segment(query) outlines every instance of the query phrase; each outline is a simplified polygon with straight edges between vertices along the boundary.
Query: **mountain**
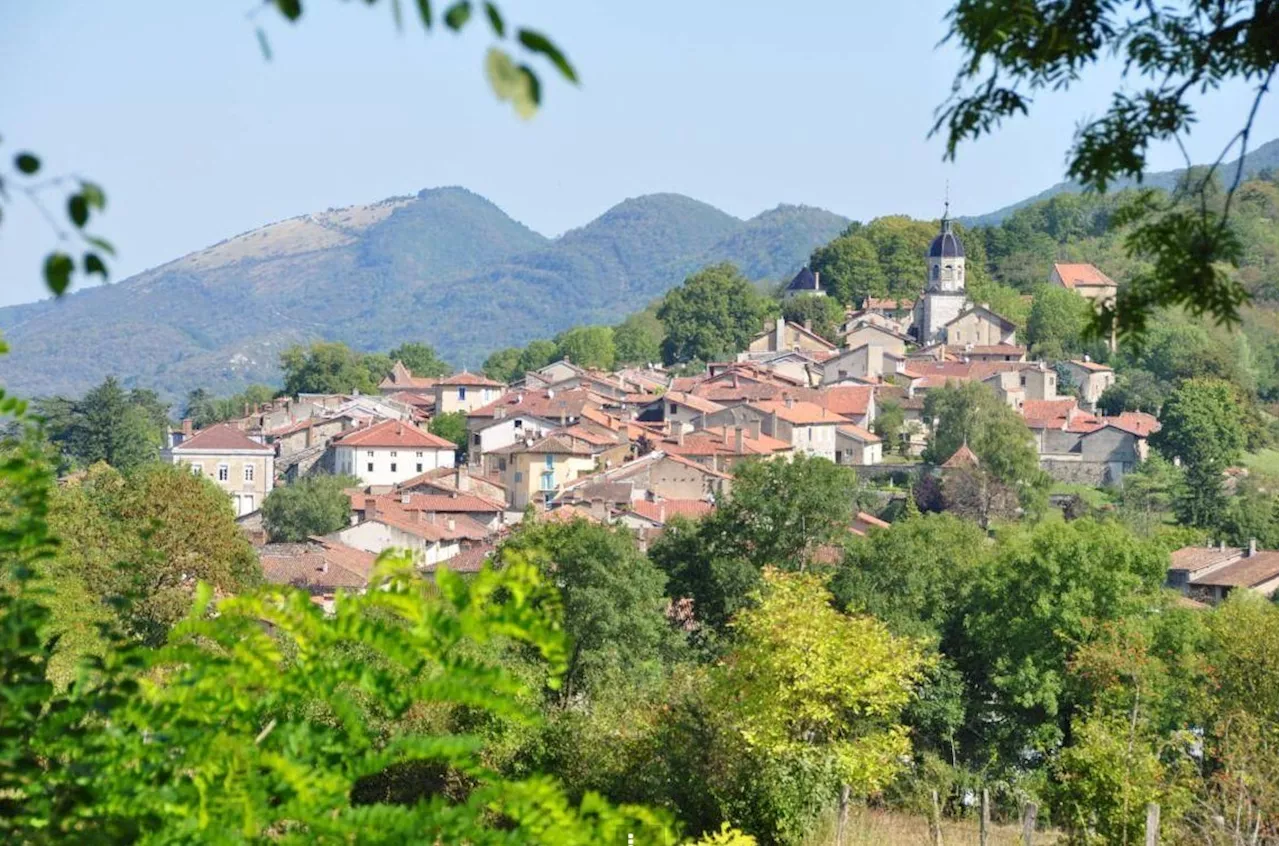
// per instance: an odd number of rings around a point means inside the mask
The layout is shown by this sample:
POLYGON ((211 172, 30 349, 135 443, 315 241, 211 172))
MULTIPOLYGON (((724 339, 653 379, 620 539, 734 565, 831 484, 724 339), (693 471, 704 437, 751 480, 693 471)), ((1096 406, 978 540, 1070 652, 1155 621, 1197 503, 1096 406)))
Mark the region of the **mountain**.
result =
MULTIPOLYGON (((1037 194, 992 212, 972 217, 962 217, 958 219, 964 226, 997 225, 1018 209, 1061 193, 1081 193, 1082 187, 1076 182, 1061 182, 1037 194)), ((1248 178, 1268 169, 1274 171, 1280 168, 1280 138, 1262 145, 1244 156, 1244 178, 1248 178)), ((1185 172, 1185 168, 1145 174, 1142 186, 1167 190, 1174 189, 1185 172)), ((1233 178, 1241 159, 1237 159, 1220 167, 1225 182, 1233 178)), ((1122 179, 1113 184, 1111 190, 1120 190, 1137 184, 1135 179, 1122 179)))
POLYGON ((797 270, 814 247, 835 237, 849 221, 820 209, 784 205, 745 221, 680 194, 656 194, 625 200, 584 226, 551 240, 518 223, 485 198, 461 188, 437 188, 376 203, 301 216, 255 229, 111 285, 82 289, 59 300, 0 309, 0 330, 12 351, 0 361, 0 381, 19 395, 78 394, 114 373, 128 386, 152 387, 173 398, 196 386, 224 394, 253 381, 278 382, 278 354, 290 344, 317 339, 341 340, 360 350, 386 350, 405 340, 425 340, 456 366, 477 366, 489 352, 584 323, 615 322, 677 285, 692 271, 714 261, 734 261, 753 279, 775 280, 797 270))

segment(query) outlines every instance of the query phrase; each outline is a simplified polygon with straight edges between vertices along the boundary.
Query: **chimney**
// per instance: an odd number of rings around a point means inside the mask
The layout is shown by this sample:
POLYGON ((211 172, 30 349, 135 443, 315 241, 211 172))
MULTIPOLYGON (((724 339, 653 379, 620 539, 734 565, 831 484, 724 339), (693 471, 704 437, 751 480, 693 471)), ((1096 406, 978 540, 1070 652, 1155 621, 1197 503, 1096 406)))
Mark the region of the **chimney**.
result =
POLYGON ((743 443, 744 437, 744 431, 743 426, 739 425, 734 427, 734 448, 735 454, 741 455, 744 451, 744 447, 743 443))
POLYGON ((733 377, 733 387, 736 389, 740 387, 739 376, 737 372, 734 372, 733 377))
POLYGON ((820 290, 820 272, 814 270, 812 273, 814 280, 814 290, 820 290))
POLYGON ((1257 542, 1256 538, 1251 538, 1249 541, 1247 557, 1252 557, 1256 555, 1257 551, 1257 542))
POLYGON ((1219 552, 1225 552, 1226 546, 1225 540, 1221 540, 1219 543, 1219 552))
POLYGON ((786 321, 781 317, 777 317, 775 324, 774 351, 783 351, 785 343, 785 329, 786 321))
POLYGON ((249 417, 251 413, 251 404, 246 401, 243 405, 243 417, 249 417))
POLYGON ((468 492, 470 489, 470 480, 469 473, 464 471, 461 467, 455 468, 454 475, 455 490, 459 492, 468 492))
POLYGON ((364 510, 366 519, 375 519, 378 515, 378 503, 376 497, 369 496, 365 498, 364 510))
POLYGON ((789 395, 787 395, 784 400, 785 407, 789 409, 794 408, 794 398, 789 395))
POLYGON ((407 506, 411 504, 411 493, 407 491, 401 493, 401 497, 400 498, 401 504, 407 506))
POLYGON ((454 532, 456 529, 456 522, 453 517, 449 517, 446 521, 446 527, 449 532, 454 532))
POLYGON ((807 319, 803 323, 803 328, 807 331, 812 331, 812 321, 807 319))
POLYGON ((1086 363, 1090 363, 1091 361, 1091 357, 1090 355, 1086 353, 1083 357, 1083 361, 1086 363))
POLYGON ((619 426, 616 433, 616 438, 619 445, 630 443, 627 425, 624 421, 619 426))
POLYGON ((181 422, 181 430, 184 439, 190 438, 193 433, 193 422, 191 418, 184 418, 181 422))
POLYGON ((747 433, 750 438, 754 440, 758 440, 760 436, 760 420, 757 418, 748 422, 747 427, 747 433))
POLYGON ((675 436, 677 446, 683 446, 684 442, 684 429, 682 425, 676 429, 675 436))
POLYGON ((608 515, 604 499, 598 496, 590 498, 589 512, 592 516, 597 518, 602 522, 606 522, 608 515))

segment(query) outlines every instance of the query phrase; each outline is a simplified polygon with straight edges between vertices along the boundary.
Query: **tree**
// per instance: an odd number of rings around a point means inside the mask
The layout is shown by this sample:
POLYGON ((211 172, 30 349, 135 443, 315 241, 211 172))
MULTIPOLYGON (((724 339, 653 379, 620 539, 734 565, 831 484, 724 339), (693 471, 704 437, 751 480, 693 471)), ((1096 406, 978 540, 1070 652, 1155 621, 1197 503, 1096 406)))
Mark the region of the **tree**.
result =
POLYGON ((68 459, 81 466, 103 461, 120 470, 127 471, 158 458, 165 426, 167 407, 150 391, 125 392, 114 377, 108 377, 102 384, 89 391, 81 400, 72 401, 56 398, 41 403, 38 410, 44 418, 50 441, 60 448, 68 459))
POLYGON ((901 438, 905 421, 905 414, 900 405, 890 400, 886 400, 880 404, 873 428, 876 435, 881 438, 887 450, 892 450, 895 446, 905 450, 906 444, 901 438))
POLYGON ((557 357, 565 359, 581 367, 606 370, 612 369, 616 358, 616 352, 613 329, 606 326, 582 326, 572 328, 557 335, 554 341, 557 351, 557 357))
POLYGON ((1224 518, 1218 528, 1221 536, 1227 543, 1240 547, 1246 547, 1254 540, 1262 548, 1277 549, 1280 545, 1280 499, 1277 495, 1277 482, 1275 476, 1256 478, 1252 475, 1238 481, 1238 490, 1230 499, 1224 518))
POLYGON ((432 417, 428 425, 428 430, 432 433, 453 442, 459 451, 465 452, 469 445, 466 414, 460 411, 437 414, 432 417))
POLYGON ((662 344, 665 331, 661 322, 653 311, 647 309, 628 316, 623 322, 614 328, 614 339, 617 363, 627 365, 646 365, 660 362, 662 357, 662 344))
POLYGON ((1104 56, 1125 55, 1124 75, 1147 84, 1116 90, 1105 113, 1082 124, 1068 157, 1067 177, 1100 192, 1122 177, 1141 179, 1152 143, 1182 138, 1198 120, 1191 93, 1215 90, 1228 82, 1243 81, 1256 91, 1253 107, 1222 156, 1238 142, 1240 160, 1224 198, 1216 200, 1212 183, 1217 163, 1188 191, 1169 199, 1141 191, 1112 218, 1129 254, 1150 262, 1121 289, 1115 305, 1102 308, 1098 327, 1105 338, 1113 324, 1122 335, 1142 331, 1157 305, 1182 305, 1195 314, 1208 314, 1220 322, 1236 322, 1247 292, 1224 265, 1238 262, 1242 250, 1235 230, 1227 225, 1233 196, 1240 183, 1251 130, 1260 103, 1273 78, 1279 53, 1276 5, 1237 0, 1216 4, 1197 2, 1188 7, 1114 4, 1101 1, 1028 6, 1011 0, 997 3, 958 0, 949 14, 950 37, 963 54, 949 100, 940 107, 933 132, 947 135, 947 157, 953 159, 960 144, 993 131, 1006 119, 1029 112, 1035 92, 1071 88, 1104 56))
POLYGON ((1069 684, 1068 665, 1082 647, 1094 640, 1107 622, 1141 614, 1155 604, 1165 578, 1169 556, 1157 542, 1138 540, 1121 525, 1082 519, 1066 523, 1048 523, 1003 537, 997 553, 978 569, 966 598, 960 642, 950 645, 947 653, 960 656, 960 664, 972 688, 970 725, 982 731, 985 742, 1008 763, 1023 760, 1028 752, 1050 754, 1061 742, 1080 703, 1080 693, 1069 684))
POLYGON ((816 552, 846 540, 860 498, 855 475, 849 468, 839 467, 826 459, 801 455, 790 461, 749 461, 738 466, 729 498, 696 524, 673 523, 650 549, 651 558, 669 576, 668 594, 674 598, 692 598, 694 614, 699 622, 718 630, 747 602, 765 566, 797 571, 809 567, 816 552))
POLYGON ((1093 315, 1090 301, 1065 288, 1046 285, 1036 291, 1027 323, 1027 343, 1039 357, 1048 360, 1072 357, 1081 351, 1083 337, 1093 315))
POLYGON ((831 297, 841 304, 848 306, 856 305, 864 298, 870 296, 884 297, 888 290, 876 248, 868 238, 847 230, 844 234, 814 251, 810 257, 809 268, 819 274, 831 297))
POLYGON ((250 409, 269 403, 273 398, 276 391, 268 386, 254 383, 240 393, 227 397, 215 397, 203 388, 194 389, 188 393, 183 414, 185 418, 190 418, 197 429, 245 416, 246 408, 250 409))
POLYGON ((210 480, 176 466, 155 462, 124 475, 103 463, 91 468, 85 476, 59 489, 52 500, 49 523, 62 542, 50 573, 75 572, 98 602, 125 600, 121 615, 127 629, 150 643, 162 642, 170 626, 187 612, 196 581, 202 579, 224 593, 234 593, 258 583, 261 574, 252 548, 236 523, 229 497, 210 480))
POLYGON ((1119 502, 1119 514, 1124 523, 1140 536, 1147 537, 1152 535, 1164 524, 1167 517, 1171 516, 1174 500, 1182 482, 1181 474, 1177 468, 1155 452, 1123 478, 1119 502))
POLYGON ((1126 411, 1138 411, 1151 414, 1158 414, 1168 391, 1167 386, 1159 382, 1153 374, 1143 369, 1130 369, 1118 374, 1115 383, 1105 389, 1098 399, 1098 408, 1104 414, 1114 416, 1126 411))
POLYGON ((559 353, 557 346, 553 341, 542 339, 531 341, 524 349, 519 359, 517 370, 517 374, 537 370, 557 360, 559 353))
POLYGON ((425 378, 437 378, 452 374, 452 368, 437 356, 435 349, 427 344, 414 342, 407 342, 399 345, 388 353, 388 358, 393 361, 401 361, 416 377, 425 378))
POLYGON ((482 366, 482 372, 489 378, 505 383, 510 383, 523 374, 520 366, 520 362, 523 350, 514 347, 498 350, 488 356, 482 366))
POLYGON ((310 537, 326 535, 350 524, 351 502, 345 489, 358 486, 359 482, 353 477, 326 475, 306 476, 293 484, 275 487, 262 503, 262 514, 265 528, 272 542, 301 542, 310 537))
POLYGON ((1245 433, 1241 412, 1232 386, 1224 381, 1211 379, 1189 379, 1173 392, 1162 411, 1161 430, 1152 437, 1153 442, 1169 459, 1180 458, 1186 470, 1186 485, 1175 506, 1180 520, 1186 524, 1213 529, 1222 523, 1227 505, 1223 488, 1222 472, 1238 458, 1245 446, 1245 433))
POLYGON ((665 619, 664 575, 636 548, 634 535, 624 527, 610 527, 580 519, 569 522, 535 521, 517 531, 502 548, 521 553, 537 565, 548 581, 559 589, 564 615, 564 630, 571 645, 564 676, 563 697, 567 700, 604 682, 614 674, 654 673, 673 644, 674 633, 665 619))
POLYGON ((1023 420, 987 386, 978 382, 966 382, 929 391, 926 397, 924 417, 938 422, 923 456, 926 462, 942 464, 965 444, 979 459, 978 469, 953 474, 944 484, 944 494, 949 503, 965 505, 965 509, 986 525, 990 518, 1007 509, 1002 503, 1021 503, 1025 509, 1035 506, 1048 485, 1047 476, 1039 468, 1038 455, 1023 420))
POLYGON ((681 286, 665 294, 657 313, 667 332, 663 345, 663 358, 668 365, 695 360, 710 361, 729 357, 746 347, 749 341, 760 329, 769 309, 768 302, 732 264, 724 263, 708 267, 687 278, 681 286))
MULTIPOLYGON (((905 728, 898 721, 926 664, 913 642, 893 636, 883 624, 869 616, 846 616, 832 608, 823 580, 812 574, 784 573, 771 569, 765 572, 759 605, 742 611, 733 623, 733 651, 719 666, 712 682, 726 720, 752 754, 768 762, 804 761, 811 770, 832 772, 836 784, 861 797, 879 791, 893 778, 910 746, 905 728)), ((836 790, 830 790, 827 802, 837 799, 836 790)))
POLYGON ((302 393, 339 394, 357 392, 376 393, 378 383, 390 369, 390 363, 379 373, 371 373, 365 362, 366 357, 339 342, 316 342, 305 348, 299 345, 292 346, 281 353, 281 366, 284 372, 284 393, 295 396, 302 393))
POLYGON ((782 315, 786 320, 802 325, 809 325, 812 331, 822 337, 834 342, 844 315, 844 310, 836 299, 830 296, 801 295, 786 299, 782 304, 782 315))

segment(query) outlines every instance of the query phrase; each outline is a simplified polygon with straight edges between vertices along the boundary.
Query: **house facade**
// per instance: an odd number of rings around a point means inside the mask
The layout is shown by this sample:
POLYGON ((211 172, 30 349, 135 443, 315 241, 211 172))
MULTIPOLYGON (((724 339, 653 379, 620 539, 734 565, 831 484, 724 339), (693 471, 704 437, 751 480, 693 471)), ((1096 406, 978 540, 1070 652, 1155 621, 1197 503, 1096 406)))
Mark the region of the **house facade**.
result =
POLYGON ((192 472, 209 478, 231 497, 236 515, 241 516, 257 511, 274 486, 275 452, 273 448, 253 440, 230 424, 219 424, 192 433, 189 420, 183 422, 183 431, 174 434, 172 445, 161 455, 171 463, 188 466, 192 472))
POLYGON ((433 387, 436 414, 459 412, 468 412, 494 402, 499 399, 504 389, 503 384, 480 375, 464 371, 438 380, 433 387))
POLYGON ((407 422, 389 420, 352 431, 335 440, 332 445, 334 452, 333 466, 337 474, 356 476, 366 486, 394 486, 430 470, 454 467, 457 445, 407 422))

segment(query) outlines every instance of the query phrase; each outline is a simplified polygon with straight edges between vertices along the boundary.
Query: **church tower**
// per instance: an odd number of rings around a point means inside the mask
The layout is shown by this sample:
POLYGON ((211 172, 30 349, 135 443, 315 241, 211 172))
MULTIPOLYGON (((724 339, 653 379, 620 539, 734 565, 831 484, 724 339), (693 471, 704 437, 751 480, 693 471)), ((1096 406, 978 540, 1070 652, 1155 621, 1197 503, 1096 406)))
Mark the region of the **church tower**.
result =
POLYGON ((928 273, 924 295, 917 304, 915 324, 918 341, 922 346, 945 340, 945 325, 960 315, 968 304, 965 286, 965 256, 962 242, 952 230, 948 204, 944 209, 939 235, 931 242, 926 254, 928 273))

